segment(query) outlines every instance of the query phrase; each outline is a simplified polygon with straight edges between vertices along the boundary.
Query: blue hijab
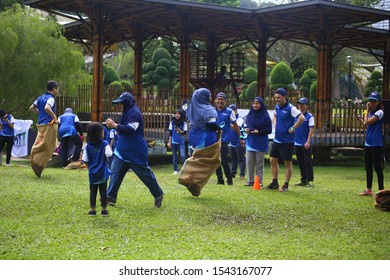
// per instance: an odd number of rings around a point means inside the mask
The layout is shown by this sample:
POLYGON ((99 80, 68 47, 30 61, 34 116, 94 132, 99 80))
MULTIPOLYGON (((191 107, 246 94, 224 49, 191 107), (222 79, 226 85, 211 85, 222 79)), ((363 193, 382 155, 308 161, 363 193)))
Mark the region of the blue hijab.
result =
POLYGON ((195 90, 193 94, 192 98, 187 111, 188 119, 192 128, 202 129, 206 129, 206 124, 210 118, 217 118, 217 112, 215 108, 210 104, 210 98, 211 94, 209 90, 205 88, 200 88, 195 90))
POLYGON ((258 96, 256 96, 254 100, 255 101, 259 102, 261 104, 261 108, 258 110, 254 110, 252 106, 246 118, 246 123, 247 127, 251 130, 255 129, 259 131, 269 131, 269 134, 272 130, 272 123, 267 110, 262 98, 258 96))

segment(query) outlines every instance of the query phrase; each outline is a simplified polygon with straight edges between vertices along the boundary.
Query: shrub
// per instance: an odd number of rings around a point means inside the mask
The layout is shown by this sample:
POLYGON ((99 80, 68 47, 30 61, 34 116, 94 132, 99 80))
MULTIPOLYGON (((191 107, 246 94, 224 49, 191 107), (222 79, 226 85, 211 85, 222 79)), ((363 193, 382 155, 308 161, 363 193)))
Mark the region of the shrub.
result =
POLYGON ((270 74, 270 90, 274 90, 280 87, 286 88, 290 88, 290 85, 293 83, 294 79, 293 73, 291 69, 287 64, 286 62, 282 61, 277 64, 272 70, 270 74))
POLYGON ((105 66, 104 77, 104 84, 107 85, 108 85, 115 81, 119 81, 120 79, 119 75, 115 69, 111 66, 107 66, 106 68, 105 66))
POLYGON ((255 68, 251 67, 244 70, 244 74, 243 83, 248 84, 249 84, 254 81, 257 81, 257 70, 255 68))

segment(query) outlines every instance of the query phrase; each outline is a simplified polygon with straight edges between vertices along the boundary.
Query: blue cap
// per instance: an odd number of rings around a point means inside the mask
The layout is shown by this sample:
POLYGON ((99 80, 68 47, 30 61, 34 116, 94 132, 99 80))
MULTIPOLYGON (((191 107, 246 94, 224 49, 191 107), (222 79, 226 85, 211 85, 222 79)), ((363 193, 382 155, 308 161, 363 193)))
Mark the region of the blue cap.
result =
POLYGON ((237 108, 236 104, 232 104, 228 106, 230 107, 229 108, 233 110, 237 110, 237 108))
POLYGON ((308 99, 304 97, 303 97, 299 99, 297 103, 300 104, 308 104, 308 99))
POLYGON ((381 97, 379 93, 377 92, 373 92, 369 95, 368 100, 369 101, 381 101, 381 97))
POLYGON ((219 92, 216 96, 216 98, 221 98, 226 99, 226 95, 222 92, 219 92))
POLYGON ((133 100, 134 98, 130 92, 125 92, 121 94, 118 99, 112 101, 112 103, 116 104, 118 103, 122 103, 126 101, 126 100, 129 101, 133 100))
POLYGON ((287 96, 287 93, 285 89, 283 88, 279 88, 277 89, 276 89, 274 93, 281 94, 283 96, 287 96))

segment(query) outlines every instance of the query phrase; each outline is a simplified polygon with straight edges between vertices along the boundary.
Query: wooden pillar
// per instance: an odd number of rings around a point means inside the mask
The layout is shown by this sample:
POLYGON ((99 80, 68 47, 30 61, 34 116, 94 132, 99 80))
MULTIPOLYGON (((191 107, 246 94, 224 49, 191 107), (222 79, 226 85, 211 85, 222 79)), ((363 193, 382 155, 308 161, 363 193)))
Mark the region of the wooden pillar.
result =
POLYGON ((267 52, 267 39, 265 38, 260 38, 258 44, 257 50, 258 54, 257 69, 257 95, 263 98, 265 97, 266 83, 266 70, 267 64, 266 66, 267 52))
POLYGON ((102 122, 102 109, 103 75, 103 47, 104 49, 103 31, 104 25, 102 13, 102 8, 98 7, 95 10, 95 20, 93 23, 93 73, 92 96, 91 121, 102 122))
POLYGON ((382 94, 382 98, 385 99, 390 99, 390 92, 389 94, 390 88, 390 38, 388 39, 387 39, 384 52, 383 69, 383 77, 382 94))
POLYGON ((327 111, 329 108, 331 97, 331 81, 329 76, 329 72, 333 68, 328 68, 329 56, 329 46, 326 44, 319 44, 318 47, 317 73, 317 84, 316 107, 316 117, 315 115, 316 128, 323 128, 325 124, 327 124, 330 116, 328 116, 327 111))
POLYGON ((135 28, 136 32, 134 46, 134 79, 133 94, 139 98, 142 97, 142 92, 143 88, 142 83, 142 61, 143 47, 144 31, 142 27, 143 26, 136 25, 135 28))
POLYGON ((217 49, 218 45, 213 35, 209 35, 207 43, 206 41, 207 51, 207 76, 208 86, 211 93, 211 95, 214 99, 215 93, 215 68, 217 56, 217 49))
POLYGON ((189 39, 186 35, 180 42, 180 73, 179 77, 180 85, 180 95, 182 99, 186 99, 186 98, 191 96, 190 89, 189 90, 190 78, 190 54, 189 39))

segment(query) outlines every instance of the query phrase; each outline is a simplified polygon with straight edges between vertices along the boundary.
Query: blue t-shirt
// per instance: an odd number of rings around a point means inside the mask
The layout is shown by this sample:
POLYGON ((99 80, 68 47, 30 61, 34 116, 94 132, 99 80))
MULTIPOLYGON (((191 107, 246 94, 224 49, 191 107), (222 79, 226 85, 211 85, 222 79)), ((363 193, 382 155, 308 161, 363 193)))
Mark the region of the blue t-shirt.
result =
POLYGON ((100 184, 106 182, 111 174, 111 172, 108 167, 106 153, 106 148, 108 145, 107 141, 103 140, 96 143, 92 143, 88 142, 84 148, 84 153, 86 153, 86 158, 83 154, 83 159, 88 165, 89 174, 89 178, 90 184, 100 184))
POLYGON ((368 118, 370 118, 375 115, 378 119, 379 120, 372 124, 367 126, 365 146, 372 147, 383 146, 382 128, 383 120, 384 113, 383 110, 378 110, 374 113, 370 112, 368 116, 368 118))
POLYGON ((78 135, 78 133, 76 129, 75 124, 79 122, 79 120, 78 116, 72 113, 65 113, 58 118, 59 124, 59 128, 58 132, 59 136, 60 139, 64 137, 74 136, 78 135))
MULTIPOLYGON (((1 120, 2 124, 2 129, 0 131, 0 136, 14 137, 14 128, 11 128, 8 123, 7 121, 2 118, 1 120)), ((14 119, 12 115, 8 114, 7 117, 7 118, 11 124, 14 124, 14 119)))
MULTIPOLYGON (((310 129, 314 127, 314 117, 311 113, 307 112, 306 111, 303 115, 305 119, 303 123, 296 129, 295 134, 294 141, 294 145, 299 146, 304 146, 307 141, 310 129)), ((297 122, 298 118, 297 116, 294 121, 297 122)))
POLYGON ((295 118, 299 116, 301 113, 296 107, 292 105, 288 102, 281 107, 278 106, 280 105, 276 105, 274 115, 276 116, 276 120, 275 133, 274 142, 279 143, 294 143, 294 134, 289 134, 289 128, 294 125, 295 118))
POLYGON ((46 92, 43 94, 33 103, 35 107, 39 110, 37 124, 40 125, 45 125, 51 122, 54 119, 46 112, 45 108, 46 104, 50 105, 53 112, 54 113, 56 113, 56 109, 55 96, 49 92, 46 92))
MULTIPOLYGON (((176 144, 183 145, 184 143, 184 135, 183 135, 175 130, 174 121, 171 121, 169 125, 169 130, 171 134, 171 142, 172 144, 176 144)), ((177 127, 182 131, 186 131, 185 132, 188 130, 186 121, 185 123, 184 121, 183 124, 177 127)))
POLYGON ((224 143, 229 143, 230 141, 230 136, 231 124, 236 122, 236 118, 235 114, 231 108, 225 107, 224 108, 220 110, 217 107, 216 110, 218 115, 217 120, 217 124, 221 127, 222 131, 222 135, 221 142, 224 143))
POLYGON ((230 146, 233 147, 240 147, 241 145, 240 141, 241 139, 245 139, 245 134, 243 126, 244 123, 243 118, 239 117, 238 113, 236 116, 236 122, 240 129, 240 136, 236 133, 235 129, 231 128, 230 129, 230 146))

